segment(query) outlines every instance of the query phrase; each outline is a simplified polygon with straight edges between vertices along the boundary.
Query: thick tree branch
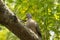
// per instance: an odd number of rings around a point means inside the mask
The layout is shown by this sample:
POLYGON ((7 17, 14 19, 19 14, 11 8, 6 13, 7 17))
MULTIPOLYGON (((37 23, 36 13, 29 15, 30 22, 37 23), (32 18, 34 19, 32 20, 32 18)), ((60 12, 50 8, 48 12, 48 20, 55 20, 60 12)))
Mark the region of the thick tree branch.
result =
POLYGON ((13 13, 13 12, 9 10, 7 6, 4 4, 2 0, 0 0, 0 24, 4 25, 12 32, 18 37, 22 40, 40 40, 38 36, 31 30, 24 26, 25 25, 21 23, 13 13))

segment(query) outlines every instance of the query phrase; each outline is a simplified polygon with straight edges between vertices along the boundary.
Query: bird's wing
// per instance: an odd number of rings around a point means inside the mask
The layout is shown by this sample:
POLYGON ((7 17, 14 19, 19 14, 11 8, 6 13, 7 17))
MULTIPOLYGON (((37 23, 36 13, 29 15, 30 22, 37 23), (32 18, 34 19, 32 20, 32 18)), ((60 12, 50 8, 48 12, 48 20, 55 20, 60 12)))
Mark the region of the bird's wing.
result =
POLYGON ((36 29, 39 36, 42 37, 40 29, 38 24, 36 24, 36 29))

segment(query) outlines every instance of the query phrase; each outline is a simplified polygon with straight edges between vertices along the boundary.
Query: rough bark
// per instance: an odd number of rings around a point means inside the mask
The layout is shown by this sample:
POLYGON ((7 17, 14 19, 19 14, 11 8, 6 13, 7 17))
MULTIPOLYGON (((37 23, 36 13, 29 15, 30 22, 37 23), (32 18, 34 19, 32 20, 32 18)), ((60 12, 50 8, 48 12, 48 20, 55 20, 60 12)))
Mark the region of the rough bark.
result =
POLYGON ((17 17, 15 16, 11 10, 9 10, 9 8, 4 4, 2 0, 0 0, 0 24, 4 25, 6 28, 7 28, 18 37, 22 40, 40 40, 38 36, 31 30, 29 28, 25 27, 23 23, 19 21, 17 17))

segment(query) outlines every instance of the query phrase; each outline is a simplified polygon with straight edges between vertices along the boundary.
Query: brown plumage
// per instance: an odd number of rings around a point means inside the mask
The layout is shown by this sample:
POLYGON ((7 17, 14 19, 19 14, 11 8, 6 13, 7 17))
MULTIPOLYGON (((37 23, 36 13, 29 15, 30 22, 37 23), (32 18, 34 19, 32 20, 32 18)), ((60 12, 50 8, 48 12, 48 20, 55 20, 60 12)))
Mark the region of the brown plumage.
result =
POLYGON ((27 13, 29 14, 26 14, 27 19, 26 24, 26 26, 36 33, 39 37, 42 37, 40 31, 39 27, 36 21, 32 19, 32 18, 31 14, 27 13))

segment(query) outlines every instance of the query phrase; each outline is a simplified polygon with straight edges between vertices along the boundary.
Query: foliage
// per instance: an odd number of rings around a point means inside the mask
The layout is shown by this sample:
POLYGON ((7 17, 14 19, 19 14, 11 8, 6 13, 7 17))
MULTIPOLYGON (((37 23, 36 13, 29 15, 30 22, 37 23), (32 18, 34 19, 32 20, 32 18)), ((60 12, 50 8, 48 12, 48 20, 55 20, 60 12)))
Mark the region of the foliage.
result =
MULTIPOLYGON (((5 0, 5 2, 11 10, 16 14, 17 17, 23 20, 25 20, 25 17, 26 17, 26 13, 31 13, 32 15, 34 20, 36 20, 40 26, 40 30, 41 30, 42 38, 43 40, 51 40, 51 37, 52 37, 52 40, 60 40, 60 0, 5 0)), ((6 31, 4 33, 4 36, 5 34, 8 35, 5 33, 6 31)), ((8 34, 12 36, 11 34, 8 34)), ((9 33, 7 32, 7 33, 9 33)), ((15 38, 13 37, 13 38, 15 38)), ((5 29, 6 30, 6 29, 5 29)), ((2 32, 3 33, 3 32, 2 32)), ((1 35, 1 34, 0 34, 1 35)), ((14 40, 15 40, 15 39, 14 40)))

